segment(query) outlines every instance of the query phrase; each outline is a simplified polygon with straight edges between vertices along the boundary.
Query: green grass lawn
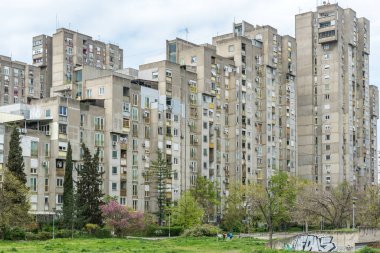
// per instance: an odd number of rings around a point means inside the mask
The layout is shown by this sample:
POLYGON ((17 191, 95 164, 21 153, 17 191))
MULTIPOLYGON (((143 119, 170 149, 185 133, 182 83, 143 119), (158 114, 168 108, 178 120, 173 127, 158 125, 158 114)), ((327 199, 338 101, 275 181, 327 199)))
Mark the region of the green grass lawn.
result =
POLYGON ((215 238, 185 238, 180 237, 153 241, 144 239, 59 239, 44 241, 20 241, 16 242, 10 241, 0 241, 0 253, 16 252, 39 253, 47 252, 62 253, 85 252, 219 252, 278 252, 265 249, 265 241, 248 238, 234 238, 229 241, 219 241, 215 238))

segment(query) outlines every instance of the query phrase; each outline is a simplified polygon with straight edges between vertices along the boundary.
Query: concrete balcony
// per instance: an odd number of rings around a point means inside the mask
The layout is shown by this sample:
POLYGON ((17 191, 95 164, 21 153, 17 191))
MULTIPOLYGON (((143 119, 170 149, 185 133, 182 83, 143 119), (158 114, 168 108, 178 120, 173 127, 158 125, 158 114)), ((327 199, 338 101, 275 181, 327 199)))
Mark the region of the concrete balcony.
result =
POLYGON ((126 166, 127 164, 127 159, 125 158, 121 158, 120 161, 120 165, 122 166, 126 166))

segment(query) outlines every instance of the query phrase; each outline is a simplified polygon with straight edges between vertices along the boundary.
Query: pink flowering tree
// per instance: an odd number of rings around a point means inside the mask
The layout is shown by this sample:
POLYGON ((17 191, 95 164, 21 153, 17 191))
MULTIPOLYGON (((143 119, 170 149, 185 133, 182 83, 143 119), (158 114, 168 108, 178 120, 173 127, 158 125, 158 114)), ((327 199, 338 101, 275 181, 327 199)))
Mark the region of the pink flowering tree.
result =
POLYGON ((143 213, 129 210, 126 206, 120 205, 116 200, 111 200, 111 201, 101 206, 101 210, 106 224, 110 227, 117 236, 123 236, 131 232, 138 232, 144 230, 144 217, 143 213))

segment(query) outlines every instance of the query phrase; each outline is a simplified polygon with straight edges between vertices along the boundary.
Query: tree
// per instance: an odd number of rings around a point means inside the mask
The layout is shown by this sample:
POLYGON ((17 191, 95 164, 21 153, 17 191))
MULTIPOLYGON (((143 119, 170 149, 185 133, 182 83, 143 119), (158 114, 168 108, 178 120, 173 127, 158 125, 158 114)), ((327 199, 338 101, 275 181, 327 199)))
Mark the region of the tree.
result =
POLYGON ((314 191, 305 201, 305 211, 309 212, 309 213, 318 217, 323 217, 325 221, 331 224, 335 228, 341 228, 345 222, 349 222, 349 218, 351 217, 352 207, 353 188, 349 186, 347 182, 344 182, 336 187, 330 190, 326 190, 319 187, 318 190, 314 191))
POLYGON ((22 226, 30 222, 31 218, 28 213, 30 206, 29 202, 27 201, 29 189, 15 176, 9 171, 5 171, 4 175, 3 184, 0 184, 0 231, 4 240, 4 233, 8 228, 18 226, 22 226))
POLYGON ((251 185, 248 195, 247 202, 251 203, 253 207, 258 210, 266 222, 269 232, 270 247, 272 248, 273 242, 273 233, 274 227, 279 225, 281 222, 289 220, 290 216, 295 204, 296 196, 296 183, 294 178, 290 178, 285 172, 280 172, 270 178, 267 186, 260 185, 251 185))
POLYGON ((63 188, 64 186, 63 199, 63 218, 64 224, 67 228, 71 228, 73 227, 74 217, 74 200, 73 179, 73 170, 72 151, 70 142, 69 141, 68 146, 66 159, 65 170, 64 183, 63 188))
POLYGON ((219 204, 220 202, 217 193, 216 187, 216 183, 201 176, 198 176, 196 179, 195 185, 190 191, 191 194, 200 206, 203 208, 204 212, 204 217, 203 221, 208 222, 211 215, 215 214, 215 206, 219 204))
POLYGON ((143 213, 129 210, 126 206, 121 205, 116 201, 112 200, 109 202, 101 206, 102 215, 105 219, 105 223, 111 228, 112 228, 114 233, 118 236, 122 236, 128 234, 126 233, 131 232, 142 231, 144 228, 144 217, 143 213))
POLYGON ((372 227, 380 227, 380 186, 375 185, 373 186, 368 186, 364 192, 359 195, 363 196, 357 196, 358 202, 356 206, 357 218, 359 224, 363 226, 372 227))
POLYGON ((100 225, 102 225, 102 213, 100 207, 103 203, 102 199, 103 195, 101 187, 102 183, 102 176, 103 172, 100 172, 98 168, 99 166, 99 148, 93 158, 88 148, 82 143, 83 155, 83 165, 82 169, 79 169, 78 172, 79 179, 77 183, 77 194, 76 198, 77 212, 77 224, 80 228, 89 223, 100 225))
POLYGON ((318 188, 317 184, 307 181, 303 181, 299 180, 297 186, 297 194, 296 198, 295 207, 292 211, 292 218, 293 222, 300 224, 305 225, 305 232, 308 233, 309 224, 310 224, 318 220, 317 215, 312 211, 313 205, 309 200, 311 196, 315 195, 318 188))
POLYGON ((167 181, 171 179, 172 169, 171 171, 171 166, 168 166, 167 162, 162 152, 159 149, 157 152, 157 160, 153 161, 152 162, 148 172, 148 175, 153 178, 155 184, 157 196, 157 200, 158 210, 157 214, 158 220, 159 225, 163 225, 163 222, 165 218, 165 207, 169 205, 170 200, 166 199, 166 192, 168 189, 167 185, 167 181))
POLYGON ((201 224, 204 213, 203 209, 201 207, 196 201, 192 195, 188 192, 185 192, 181 197, 177 205, 172 208, 172 216, 173 224, 180 226, 181 226, 185 229, 193 227, 193 226, 201 224))
POLYGON ((16 127, 14 127, 11 136, 9 144, 9 150, 7 162, 6 166, 10 172, 12 172, 14 176, 16 176, 21 183, 26 184, 27 180, 26 179, 26 175, 24 171, 24 162, 22 152, 20 136, 18 131, 16 127))
POLYGON ((225 209, 223 215, 222 222, 222 226, 225 230, 230 231, 241 232, 243 229, 243 220, 246 215, 246 209, 244 205, 245 200, 244 197, 245 191, 245 187, 239 184, 234 184, 229 187, 228 194, 226 198, 225 209))

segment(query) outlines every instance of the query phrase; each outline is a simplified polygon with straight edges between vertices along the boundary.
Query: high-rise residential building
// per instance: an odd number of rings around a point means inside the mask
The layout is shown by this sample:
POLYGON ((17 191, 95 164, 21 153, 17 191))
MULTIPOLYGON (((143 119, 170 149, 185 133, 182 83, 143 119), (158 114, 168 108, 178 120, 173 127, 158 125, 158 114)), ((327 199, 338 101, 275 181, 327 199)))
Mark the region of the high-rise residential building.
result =
POLYGON ((26 63, 21 62, 12 60, 10 57, 4 56, 0 56, 0 105, 4 105, 16 103, 30 103, 34 99, 39 99, 40 97, 41 89, 39 77, 39 69, 33 66, 26 63))
POLYGON ((115 71, 123 68, 123 50, 116 45, 95 40, 90 36, 64 28, 60 28, 51 36, 41 35, 33 37, 33 64, 39 67, 42 71, 45 83, 51 82, 50 93, 50 97, 59 94, 79 99, 83 96, 83 90, 82 81, 88 78, 95 78, 100 70, 104 70, 115 71))
POLYGON ((374 85, 370 85, 369 87, 370 91, 369 93, 370 121, 370 169, 368 172, 368 182, 374 183, 377 184, 378 180, 378 163, 377 156, 378 152, 377 145, 377 123, 379 116, 379 94, 378 87, 374 85))
POLYGON ((374 181, 369 175, 376 169, 371 162, 371 130, 376 136, 376 128, 371 129, 371 118, 375 121, 375 117, 371 117, 370 106, 371 91, 369 84, 370 25, 369 21, 365 18, 357 18, 355 12, 351 9, 344 9, 335 4, 324 4, 317 7, 317 11, 304 13, 296 15, 296 29, 297 51, 302 53, 297 56, 297 107, 298 118, 297 122, 298 140, 298 175, 319 183, 327 189, 337 185, 345 180, 355 186, 362 187, 374 181))
POLYGON ((50 97, 50 90, 52 82, 52 37, 45 35, 34 36, 33 38, 32 57, 33 65, 39 68, 40 72, 39 80, 40 82, 40 98, 45 98, 50 97))
MULTIPOLYGON (((296 97, 295 93, 296 71, 296 41, 291 36, 280 36, 275 28, 268 26, 254 26, 242 20, 242 23, 234 24, 232 33, 219 36, 213 38, 213 43, 216 47, 217 54, 234 60, 238 75, 235 85, 237 97, 235 101, 237 109, 236 113, 238 128, 237 132, 248 133, 247 140, 236 140, 237 144, 241 142, 242 146, 238 148, 238 161, 242 158, 243 164, 245 159, 252 157, 246 162, 248 166, 248 173, 254 173, 254 181, 266 183, 274 172, 279 170, 287 172, 292 175, 296 175, 297 158, 296 131, 296 97), (253 149, 244 151, 244 141, 253 149)), ((243 174, 246 169, 242 166, 243 174)))

